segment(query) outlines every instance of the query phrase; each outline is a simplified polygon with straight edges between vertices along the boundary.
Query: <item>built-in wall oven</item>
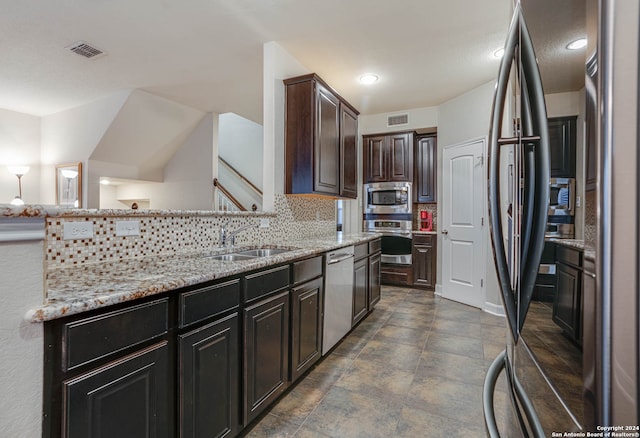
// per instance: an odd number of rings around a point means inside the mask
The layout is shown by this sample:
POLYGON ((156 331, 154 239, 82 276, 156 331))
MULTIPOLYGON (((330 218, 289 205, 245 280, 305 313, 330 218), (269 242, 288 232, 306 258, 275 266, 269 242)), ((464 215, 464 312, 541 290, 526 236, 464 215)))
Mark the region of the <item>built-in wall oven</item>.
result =
POLYGON ((404 265, 411 265, 412 241, 412 207, 411 182, 382 182, 364 184, 364 197, 365 201, 364 214, 364 231, 382 233, 381 246, 381 262, 386 263, 404 265))
POLYGON ((411 265, 412 261, 412 224, 411 215, 398 215, 394 218, 389 215, 365 215, 364 227, 365 231, 376 232, 381 234, 381 263, 387 263, 405 265, 411 265))

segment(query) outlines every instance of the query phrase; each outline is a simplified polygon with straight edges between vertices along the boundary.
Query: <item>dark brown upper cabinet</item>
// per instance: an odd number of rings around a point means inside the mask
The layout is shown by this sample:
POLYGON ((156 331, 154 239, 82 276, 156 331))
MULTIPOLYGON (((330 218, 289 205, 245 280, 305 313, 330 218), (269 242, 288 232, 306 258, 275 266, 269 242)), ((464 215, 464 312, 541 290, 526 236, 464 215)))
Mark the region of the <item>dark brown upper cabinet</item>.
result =
POLYGON ((406 181, 413 182, 413 150, 414 132, 403 132, 383 135, 373 135, 363 136, 363 142, 364 182, 406 181))
POLYGON ((566 177, 575 178, 576 174, 576 124, 577 116, 572 116, 568 117, 563 117, 549 118, 548 121, 550 146, 551 164, 551 177, 566 177))
POLYGON ((437 200, 436 192, 437 188, 437 180, 436 176, 437 166, 437 140, 435 135, 420 135, 416 138, 415 155, 414 162, 415 162, 414 185, 413 191, 414 195, 414 202, 419 203, 435 203, 437 200))
POLYGON ((353 198, 357 198, 357 121, 358 111, 331 89, 321 78, 314 74, 310 74, 284 80, 285 90, 285 193, 290 194, 314 194, 327 196, 353 198))

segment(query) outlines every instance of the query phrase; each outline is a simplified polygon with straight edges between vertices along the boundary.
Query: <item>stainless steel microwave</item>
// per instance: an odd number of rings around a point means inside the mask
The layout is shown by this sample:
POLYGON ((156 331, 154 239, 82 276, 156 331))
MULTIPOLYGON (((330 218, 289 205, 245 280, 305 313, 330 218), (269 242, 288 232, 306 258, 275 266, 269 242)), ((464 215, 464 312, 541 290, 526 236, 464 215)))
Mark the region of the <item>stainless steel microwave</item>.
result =
POLYGON ((550 178, 550 195, 548 214, 550 216, 575 216, 575 178, 550 178))
POLYGON ((410 214, 412 210, 411 182, 382 182, 380 183, 370 183, 364 185, 365 214, 410 214))

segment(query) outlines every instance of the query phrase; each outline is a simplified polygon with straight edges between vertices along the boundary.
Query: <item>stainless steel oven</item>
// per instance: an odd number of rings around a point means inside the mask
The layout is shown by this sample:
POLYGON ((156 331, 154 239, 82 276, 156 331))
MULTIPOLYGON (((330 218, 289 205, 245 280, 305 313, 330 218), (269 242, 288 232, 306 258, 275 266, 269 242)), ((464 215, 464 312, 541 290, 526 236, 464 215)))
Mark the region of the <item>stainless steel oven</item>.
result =
POLYGON ((365 214, 411 214, 412 210, 411 182, 382 182, 380 183, 370 183, 364 185, 365 214))
POLYGON ((365 215, 364 230, 375 232, 382 234, 381 243, 381 262, 404 265, 411 265, 412 261, 412 221, 410 215, 382 215, 382 217, 377 217, 374 215, 365 215))

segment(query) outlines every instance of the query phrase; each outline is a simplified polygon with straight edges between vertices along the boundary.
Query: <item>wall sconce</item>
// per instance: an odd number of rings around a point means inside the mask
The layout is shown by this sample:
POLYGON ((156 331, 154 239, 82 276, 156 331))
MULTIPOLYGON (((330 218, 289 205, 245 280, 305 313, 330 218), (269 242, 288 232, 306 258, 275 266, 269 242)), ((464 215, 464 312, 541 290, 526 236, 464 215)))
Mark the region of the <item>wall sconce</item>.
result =
POLYGON ((18 178, 19 191, 19 195, 14 198, 11 202, 11 205, 19 206, 24 205, 24 201, 22 199, 21 180, 22 176, 26 174, 30 170, 29 166, 8 166, 8 170, 18 178))

